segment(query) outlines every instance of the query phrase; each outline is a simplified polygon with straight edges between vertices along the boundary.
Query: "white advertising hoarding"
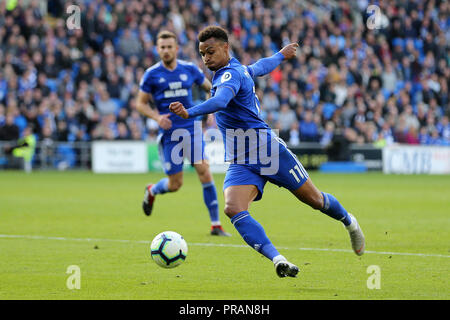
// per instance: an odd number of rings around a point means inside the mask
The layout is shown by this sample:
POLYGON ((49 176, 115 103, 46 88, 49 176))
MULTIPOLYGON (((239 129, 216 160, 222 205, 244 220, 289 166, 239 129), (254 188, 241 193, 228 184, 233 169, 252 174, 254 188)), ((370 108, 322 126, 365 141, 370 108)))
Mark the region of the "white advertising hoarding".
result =
POLYGON ((95 141, 92 145, 92 170, 96 173, 144 173, 148 172, 148 150, 147 143, 143 141, 95 141))
POLYGON ((450 174, 450 147, 418 146, 395 145, 386 147, 383 150, 383 172, 387 174, 450 174))

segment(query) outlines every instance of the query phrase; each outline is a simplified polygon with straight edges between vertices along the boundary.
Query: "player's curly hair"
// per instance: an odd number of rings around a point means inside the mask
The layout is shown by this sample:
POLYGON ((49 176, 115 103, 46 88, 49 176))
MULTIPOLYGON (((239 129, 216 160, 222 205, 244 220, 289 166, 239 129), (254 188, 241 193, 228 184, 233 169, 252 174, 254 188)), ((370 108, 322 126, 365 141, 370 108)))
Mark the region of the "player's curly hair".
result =
POLYGON ((228 35, 226 30, 218 26, 208 26, 201 30, 198 36, 199 43, 200 42, 204 42, 209 39, 211 38, 215 38, 221 40, 225 42, 228 42, 228 35))

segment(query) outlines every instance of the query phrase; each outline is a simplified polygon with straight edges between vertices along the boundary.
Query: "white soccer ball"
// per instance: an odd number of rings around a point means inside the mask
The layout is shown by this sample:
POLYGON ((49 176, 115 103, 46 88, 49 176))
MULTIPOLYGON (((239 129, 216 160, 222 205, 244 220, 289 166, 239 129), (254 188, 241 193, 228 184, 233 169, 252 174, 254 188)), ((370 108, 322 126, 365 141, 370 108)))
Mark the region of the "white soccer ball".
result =
POLYGON ((164 268, 173 268, 179 265, 184 262, 187 256, 188 249, 187 244, 183 237, 179 234, 175 232, 171 231, 166 231, 157 235, 153 240, 151 244, 151 256, 153 260, 158 265, 164 268))

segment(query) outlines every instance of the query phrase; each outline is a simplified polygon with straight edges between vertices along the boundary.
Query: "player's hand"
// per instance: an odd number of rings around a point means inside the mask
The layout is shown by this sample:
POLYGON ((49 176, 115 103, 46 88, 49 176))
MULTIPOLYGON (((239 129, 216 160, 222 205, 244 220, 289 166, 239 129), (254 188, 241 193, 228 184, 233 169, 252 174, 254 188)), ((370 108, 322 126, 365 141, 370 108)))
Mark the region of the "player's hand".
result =
POLYGON ((296 50, 299 46, 299 44, 297 43, 292 43, 288 45, 287 45, 280 50, 280 52, 284 55, 285 59, 290 59, 296 56, 296 50))
POLYGON ((159 116, 157 120, 158 125, 163 129, 166 130, 170 129, 172 127, 172 123, 170 119, 169 120, 170 115, 169 112, 168 114, 164 114, 159 116))
POLYGON ((189 117, 189 115, 182 103, 178 102, 172 102, 169 106, 169 110, 173 113, 179 116, 184 119, 188 119, 189 117))

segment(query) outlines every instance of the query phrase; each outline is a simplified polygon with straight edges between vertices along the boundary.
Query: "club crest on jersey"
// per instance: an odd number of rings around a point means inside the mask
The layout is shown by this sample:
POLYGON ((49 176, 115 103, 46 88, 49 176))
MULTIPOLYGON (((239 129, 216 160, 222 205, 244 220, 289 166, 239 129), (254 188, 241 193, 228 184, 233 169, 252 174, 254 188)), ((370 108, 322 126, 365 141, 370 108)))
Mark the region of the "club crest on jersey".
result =
POLYGON ((226 72, 222 75, 221 79, 221 83, 223 83, 231 79, 232 77, 232 76, 230 72, 226 72))
POLYGON ((179 76, 180 80, 185 81, 189 78, 188 77, 186 74, 180 74, 179 76))

